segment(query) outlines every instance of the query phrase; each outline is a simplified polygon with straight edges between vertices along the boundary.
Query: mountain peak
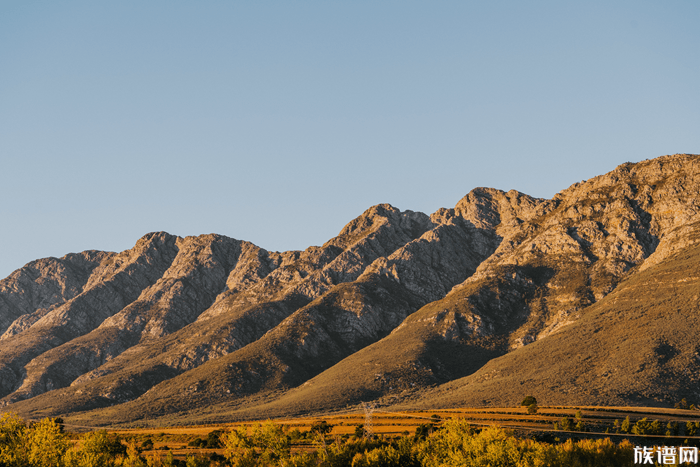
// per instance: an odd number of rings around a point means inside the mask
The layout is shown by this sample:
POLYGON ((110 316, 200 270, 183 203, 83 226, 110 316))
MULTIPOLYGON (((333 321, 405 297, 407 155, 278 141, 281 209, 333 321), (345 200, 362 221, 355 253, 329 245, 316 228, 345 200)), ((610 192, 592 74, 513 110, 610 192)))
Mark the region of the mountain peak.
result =
POLYGON ((516 404, 524 391, 549 403, 605 405, 663 404, 694 396, 700 370, 696 366, 700 277, 700 155, 680 154, 620 165, 610 172, 572 185, 549 200, 483 186, 472 190, 452 208, 442 208, 429 215, 378 203, 351 221, 331 240, 303 251, 269 252, 250 243, 214 234, 180 238, 161 231, 144 235, 131 249, 117 253, 92 251, 33 261, 0 282, 0 402, 25 415, 58 415, 98 425, 169 417, 170 421, 206 422, 287 415, 342 407, 370 399, 389 404, 413 402, 425 406, 516 404))

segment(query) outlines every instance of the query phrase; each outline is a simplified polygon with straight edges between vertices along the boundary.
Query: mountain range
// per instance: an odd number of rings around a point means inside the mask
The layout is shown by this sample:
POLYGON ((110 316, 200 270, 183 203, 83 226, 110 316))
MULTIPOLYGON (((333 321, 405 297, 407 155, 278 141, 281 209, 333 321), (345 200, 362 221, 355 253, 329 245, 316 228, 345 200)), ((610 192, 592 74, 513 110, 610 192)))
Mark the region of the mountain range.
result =
POLYGON ((518 192, 476 187, 454 205, 428 215, 381 204, 369 208, 324 244, 301 251, 271 252, 245 241, 214 234, 182 238, 163 232, 149 233, 124 252, 87 251, 33 261, 0 281, 0 409, 32 418, 56 416, 83 426, 202 423, 285 416, 346 409, 368 400, 385 407, 433 408, 518 405, 525 395, 534 395, 541 405, 619 405, 670 406, 682 399, 700 401, 700 155, 678 154, 619 166, 611 172, 577 183, 546 200, 518 192))

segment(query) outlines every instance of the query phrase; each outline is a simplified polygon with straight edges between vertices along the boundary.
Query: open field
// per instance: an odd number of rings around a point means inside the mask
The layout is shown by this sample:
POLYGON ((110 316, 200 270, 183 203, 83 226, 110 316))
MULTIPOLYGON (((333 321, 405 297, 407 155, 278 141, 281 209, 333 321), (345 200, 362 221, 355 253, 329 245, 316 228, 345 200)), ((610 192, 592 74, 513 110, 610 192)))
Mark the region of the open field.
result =
MULTIPOLYGON (((564 417, 574 418, 577 411, 581 411, 584 420, 590 426, 612 425, 616 419, 621 420, 628 416, 633 421, 646 417, 650 419, 657 419, 665 424, 671 421, 685 422, 690 421, 700 421, 700 410, 690 410, 638 407, 540 407, 536 414, 528 415, 526 407, 445 409, 427 410, 385 411, 377 408, 372 414, 373 433, 380 435, 399 435, 406 431, 413 433, 419 424, 435 422, 437 414, 440 420, 456 417, 467 419, 472 425, 479 426, 496 425, 502 427, 551 431, 553 423, 564 417)), ((365 413, 355 412, 306 417, 274 419, 273 422, 304 431, 309 429, 313 423, 324 420, 334 427, 329 435, 342 435, 354 433, 355 426, 365 423, 365 413)), ((253 425, 259 421, 247 421, 238 423, 194 426, 113 430, 109 431, 126 435, 163 434, 176 435, 203 436, 214 430, 226 430, 233 427, 253 425)))
MULTIPOLYGON (((388 438, 414 434, 421 424, 439 425, 449 418, 463 418, 475 427, 496 426, 512 430, 519 435, 543 439, 590 438, 608 437, 617 443, 623 439, 634 439, 635 444, 658 445, 664 440, 681 443, 687 439, 693 444, 700 443, 700 436, 676 436, 669 438, 663 435, 635 435, 627 433, 615 433, 614 423, 629 417, 633 425, 639 419, 659 420, 665 428, 669 422, 676 422, 683 428, 687 422, 700 422, 700 411, 692 410, 634 407, 554 407, 539 407, 537 414, 528 414, 526 407, 486 408, 482 409, 468 408, 459 409, 388 411, 377 409, 372 413, 372 430, 375 435, 388 438), (586 432, 555 430, 553 424, 568 416, 573 420, 579 410, 586 432)), ((149 439, 153 441, 153 451, 143 451, 147 454, 172 450, 177 459, 193 454, 206 455, 212 453, 223 454, 223 449, 203 449, 187 445, 197 438, 206 439, 210 432, 217 430, 224 431, 243 426, 251 427, 258 422, 247 421, 239 423, 193 426, 112 430, 124 438, 133 438, 139 443, 149 439)), ((297 418, 275 419, 274 423, 284 425, 290 431, 308 432, 314 423, 325 421, 333 427, 327 437, 333 438, 348 438, 355 435, 356 428, 365 423, 365 413, 358 411, 297 418)), ((297 451, 317 448, 318 441, 310 437, 293 442, 293 449, 297 451)))

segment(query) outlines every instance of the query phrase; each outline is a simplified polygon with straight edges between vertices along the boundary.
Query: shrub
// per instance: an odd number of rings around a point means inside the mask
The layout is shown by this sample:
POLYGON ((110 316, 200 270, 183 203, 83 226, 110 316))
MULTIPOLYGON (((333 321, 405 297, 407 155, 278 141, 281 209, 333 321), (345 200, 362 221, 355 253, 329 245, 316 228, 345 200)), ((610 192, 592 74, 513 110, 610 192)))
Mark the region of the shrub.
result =
POLYGON ((569 417, 565 417, 561 419, 560 425, 562 430, 565 431, 573 431, 574 429, 574 425, 572 420, 569 417))
POLYGON ((700 422, 696 422, 688 421, 686 424, 686 435, 689 436, 696 436, 696 434, 700 428, 700 422))
POLYGON ((632 428, 631 433, 638 435, 659 435, 663 434, 663 430, 661 422, 659 420, 649 421, 646 417, 637 421, 632 428))
POLYGON ((26 451, 27 447, 25 441, 27 428, 23 420, 13 413, 5 413, 0 418, 0 465, 22 465, 26 463, 27 452, 26 451))
POLYGON ((681 401, 675 404, 675 408, 678 409, 687 409, 689 408, 687 400, 684 397, 681 401))
POLYGON ((311 425, 310 430, 311 432, 318 433, 325 436, 327 434, 332 430, 333 426, 334 425, 327 424, 329 423, 324 420, 322 421, 316 422, 311 425))
POLYGON ((433 426, 430 424, 424 423, 416 427, 415 435, 415 439, 417 440, 424 439, 431 434, 433 430, 433 426))
POLYGON ((631 422, 629 416, 627 416, 622 423, 620 427, 620 431, 623 433, 630 433, 631 427, 631 422))
POLYGON ((362 424, 360 424, 355 427, 354 434, 356 438, 362 438, 364 435, 364 425, 362 424))
POLYGON ((521 406, 523 406, 527 407, 533 404, 537 404, 537 401, 535 397, 530 395, 528 397, 527 395, 521 403, 521 406))
POLYGON ((214 430, 208 434, 205 446, 210 449, 216 449, 222 447, 221 443, 220 438, 223 433, 223 430, 214 430))
POLYGON ((80 449, 74 449, 69 450, 66 456, 66 465, 73 467, 109 467, 117 465, 116 460, 118 456, 122 457, 126 455, 126 446, 123 445, 118 435, 110 435, 104 430, 88 433, 83 436, 80 449))
POLYGON ((265 465, 269 465, 279 459, 289 457, 291 448, 290 439, 284 432, 283 427, 268 420, 263 424, 254 425, 251 436, 247 436, 247 430, 245 426, 225 433, 220 437, 225 449, 225 457, 234 465, 254 465, 259 459, 265 465))
POLYGON ((39 465, 49 467, 57 467, 63 465, 63 458, 68 448, 68 440, 55 420, 47 418, 35 424, 26 431, 27 436, 26 439, 28 454, 28 460, 30 465, 39 465))

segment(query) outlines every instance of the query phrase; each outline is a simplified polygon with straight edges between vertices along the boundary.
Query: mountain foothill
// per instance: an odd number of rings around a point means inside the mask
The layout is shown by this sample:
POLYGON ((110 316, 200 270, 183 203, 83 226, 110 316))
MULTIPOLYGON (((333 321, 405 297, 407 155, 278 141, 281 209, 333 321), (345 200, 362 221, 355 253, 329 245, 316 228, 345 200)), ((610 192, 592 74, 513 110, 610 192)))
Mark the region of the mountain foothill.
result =
POLYGON ((31 419, 61 416, 65 421, 86 426, 116 426, 214 423, 346 410, 370 401, 381 407, 421 409, 518 405, 525 395, 535 395, 540 405, 671 406, 682 399, 700 401, 700 155, 678 154, 619 166, 611 172, 574 184, 548 200, 486 187, 473 189, 452 208, 442 208, 430 215, 381 204, 369 208, 324 244, 301 251, 270 252, 249 242, 213 234, 182 238, 163 232, 149 233, 124 252, 87 251, 33 261, 0 281, 0 411, 13 411, 31 419))

